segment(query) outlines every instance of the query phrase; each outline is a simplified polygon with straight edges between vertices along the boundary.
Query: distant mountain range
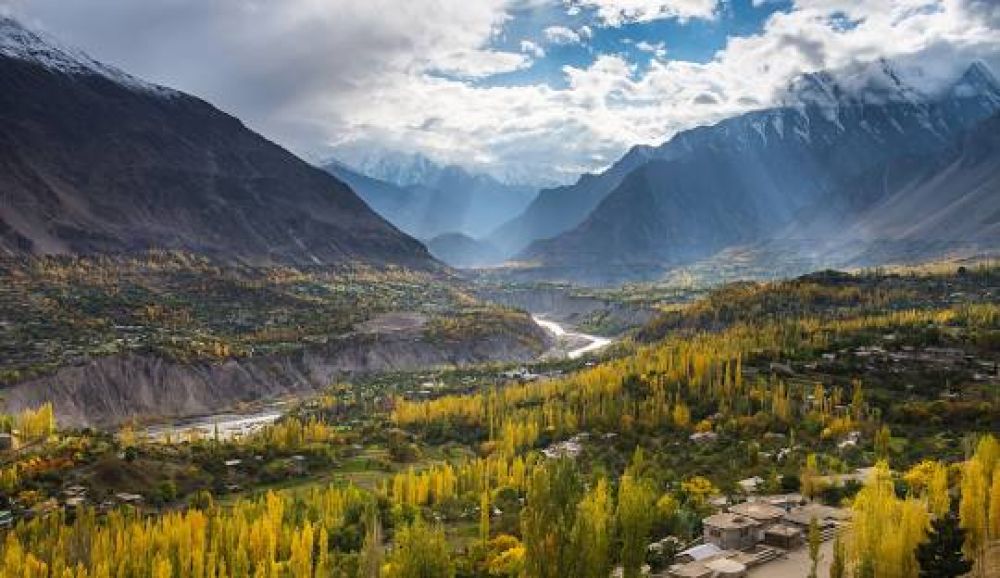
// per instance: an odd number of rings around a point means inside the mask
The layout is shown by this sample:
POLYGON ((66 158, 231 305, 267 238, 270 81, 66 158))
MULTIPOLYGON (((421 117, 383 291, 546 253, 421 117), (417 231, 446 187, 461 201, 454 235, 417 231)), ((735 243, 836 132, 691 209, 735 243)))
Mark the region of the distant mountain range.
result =
POLYGON ((458 166, 440 166, 419 155, 398 158, 400 164, 393 164, 394 157, 372 157, 356 168, 334 159, 323 164, 323 168, 348 184, 381 215, 411 235, 426 240, 448 233, 458 233, 471 237, 482 237, 502 223, 523 211, 538 192, 531 187, 505 184, 488 175, 473 174, 458 166))
POLYGON ((880 61, 840 72, 805 75, 789 86, 779 107, 744 114, 713 125, 682 132, 658 148, 637 147, 603 174, 587 176, 571 187, 543 191, 523 215, 501 227, 489 240, 508 249, 525 239, 537 239, 515 256, 522 274, 543 278, 601 283, 655 278, 670 269, 703 260, 729 248, 761 246, 781 240, 842 263, 933 255, 962 244, 983 245, 1000 241, 989 215, 1000 196, 989 135, 1000 107, 1000 85, 985 66, 977 62, 952 84, 930 95, 907 85, 889 62, 880 61), (503 244, 497 239, 514 237, 518 242, 503 244))
POLYGON ((156 248, 188 250, 228 260, 259 264, 327 265, 356 260, 424 267, 437 266, 424 247, 374 213, 348 186, 247 129, 236 119, 194 97, 139 80, 25 28, 10 18, 0 18, 0 245, 0 254, 65 254, 126 253, 156 248))

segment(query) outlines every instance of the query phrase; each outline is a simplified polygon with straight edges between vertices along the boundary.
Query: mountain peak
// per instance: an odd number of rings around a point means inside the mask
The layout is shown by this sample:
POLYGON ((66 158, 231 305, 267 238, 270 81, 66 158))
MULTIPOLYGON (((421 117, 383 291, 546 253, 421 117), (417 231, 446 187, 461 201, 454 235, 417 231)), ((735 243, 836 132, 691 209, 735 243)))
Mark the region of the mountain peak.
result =
POLYGON ((923 95, 905 81, 893 62, 883 58, 869 62, 859 62, 835 71, 822 71, 804 74, 792 80, 779 100, 785 106, 797 107, 806 106, 814 106, 822 108, 835 108, 847 105, 870 104, 884 104, 892 102, 913 103, 925 100, 923 95))
POLYGON ((177 93, 173 90, 143 81, 116 68, 97 61, 79 50, 62 45, 59 41, 42 32, 30 29, 12 17, 0 16, 0 57, 30 62, 54 72, 72 75, 97 75, 129 88, 169 96, 177 93))
POLYGON ((989 98, 994 102, 1000 103, 1000 82, 984 62, 975 60, 952 86, 949 92, 957 97, 967 97, 981 96, 989 98))

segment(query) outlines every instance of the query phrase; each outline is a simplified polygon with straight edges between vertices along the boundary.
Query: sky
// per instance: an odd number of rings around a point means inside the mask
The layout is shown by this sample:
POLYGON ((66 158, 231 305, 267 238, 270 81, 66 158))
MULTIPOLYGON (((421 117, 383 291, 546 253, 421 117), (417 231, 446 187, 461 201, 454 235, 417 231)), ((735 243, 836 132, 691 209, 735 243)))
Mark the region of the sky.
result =
POLYGON ((420 153, 440 163, 452 163, 514 181, 539 185, 573 181, 580 173, 603 169, 636 144, 660 144, 678 131, 772 104, 795 75, 886 57, 926 69, 926 83, 953 75, 978 58, 1000 74, 1000 0, 0 0, 0 10, 141 78, 192 93, 241 118, 249 126, 311 161, 332 157, 420 153))

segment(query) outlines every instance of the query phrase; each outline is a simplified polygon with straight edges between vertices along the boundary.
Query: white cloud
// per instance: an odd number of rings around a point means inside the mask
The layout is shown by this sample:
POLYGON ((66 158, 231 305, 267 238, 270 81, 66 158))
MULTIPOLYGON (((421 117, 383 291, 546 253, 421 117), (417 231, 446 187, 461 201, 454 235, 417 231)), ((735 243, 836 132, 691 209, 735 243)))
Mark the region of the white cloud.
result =
POLYGON ((529 54, 536 58, 545 58, 545 52, 543 48, 537 44, 529 40, 522 40, 520 44, 520 48, 523 53, 529 54))
POLYGON ((280 2, 205 2, 201 0, 27 0, 13 7, 61 37, 138 75, 201 95, 298 151, 318 158, 339 147, 377 147, 424 153, 437 160, 534 179, 572 180, 577 173, 606 167, 633 144, 662 142, 675 132, 774 102, 778 91, 797 74, 885 56, 920 65, 924 85, 938 83, 975 58, 983 58, 1000 74, 1000 28, 993 0, 796 0, 792 10, 773 14, 758 34, 731 38, 708 63, 655 59, 641 71, 621 56, 599 55, 591 65, 564 68, 565 86, 554 87, 541 83, 502 87, 465 79, 524 66, 539 54, 521 42, 517 54, 492 50, 490 41, 500 37, 510 4, 502 0, 424 0, 415 3, 392 0, 284 0, 280 2), (831 18, 838 12, 855 24, 846 27, 831 18))
POLYGON ((523 68, 531 64, 531 60, 522 54, 485 50, 458 50, 454 52, 443 54, 431 63, 429 68, 434 71, 464 78, 480 78, 523 68))
POLYGON ((640 41, 635 44, 635 47, 639 50, 643 52, 653 53, 658 58, 664 58, 666 54, 665 42, 652 43, 645 41, 640 41))
POLYGON ((580 43, 581 39, 580 34, 573 30, 564 26, 551 26, 546 28, 543 32, 547 42, 551 44, 561 45, 576 44, 580 43))
POLYGON ((618 26, 631 22, 643 22, 669 18, 685 21, 691 19, 713 19, 717 13, 720 0, 569 0, 571 6, 595 9, 598 16, 603 22, 610 26, 618 26))

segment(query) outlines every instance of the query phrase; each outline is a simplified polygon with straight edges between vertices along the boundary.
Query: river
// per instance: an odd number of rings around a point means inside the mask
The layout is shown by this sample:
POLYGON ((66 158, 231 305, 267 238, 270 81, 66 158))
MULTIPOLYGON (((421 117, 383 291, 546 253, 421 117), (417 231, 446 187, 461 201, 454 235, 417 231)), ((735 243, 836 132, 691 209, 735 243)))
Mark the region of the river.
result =
MULTIPOLYGON (((221 439, 226 439, 243 436, 256 431, 277 420, 286 412, 285 402, 279 401, 267 405, 253 412, 244 414, 234 413, 222 413, 209 416, 190 418, 167 424, 160 424, 147 427, 145 432, 148 437, 155 439, 163 439, 169 434, 175 438, 193 430, 198 430, 203 437, 212 437, 217 430, 221 439)), ((561 343, 566 344, 565 355, 571 359, 576 359, 586 354, 598 351, 612 344, 614 340, 599 336, 568 330, 559 323, 537 316, 533 316, 534 322, 555 336, 561 343)))
POLYGON ((203 438, 212 438, 217 430, 221 439, 227 439, 244 436, 254 432, 276 421, 284 415, 284 402, 276 402, 256 411, 244 414, 234 413, 222 413, 209 416, 189 418, 167 424, 160 424, 147 427, 145 431, 147 437, 154 439, 164 439, 168 434, 176 439, 185 435, 193 430, 197 430, 203 438))
POLYGON ((557 339, 562 340, 580 342, 586 343, 584 345, 570 349, 566 353, 567 357, 571 359, 575 359, 589 353, 595 352, 608 346, 613 343, 612 339, 580 332, 570 331, 558 323, 538 316, 533 316, 533 320, 540 326, 554 335, 557 339))

